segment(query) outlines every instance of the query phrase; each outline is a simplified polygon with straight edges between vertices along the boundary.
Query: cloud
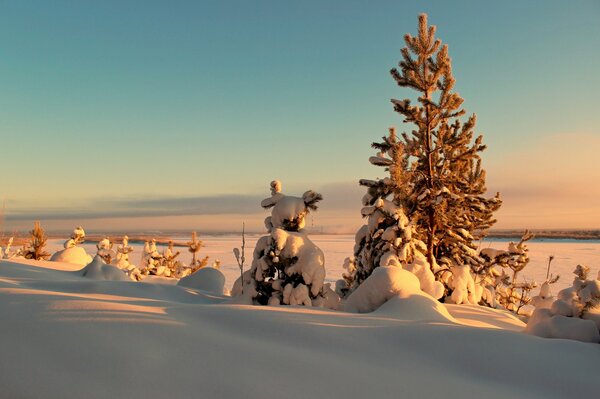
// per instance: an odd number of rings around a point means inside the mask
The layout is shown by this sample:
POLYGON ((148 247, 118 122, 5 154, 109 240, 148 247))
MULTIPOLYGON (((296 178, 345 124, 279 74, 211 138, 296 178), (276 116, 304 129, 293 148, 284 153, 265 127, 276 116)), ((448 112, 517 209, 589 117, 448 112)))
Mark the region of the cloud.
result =
MULTIPOLYGON (((73 206, 65 207, 52 207, 26 208, 11 210, 6 216, 6 220, 15 221, 27 221, 39 219, 49 220, 68 219, 89 219, 115 217, 137 217, 162 216, 243 214, 252 214, 261 213, 260 202, 270 194, 262 195, 231 194, 221 195, 177 197, 143 196, 127 198, 99 198, 91 199, 73 206)), ((320 210, 337 211, 345 210, 354 211, 358 214, 360 209, 360 200, 364 192, 364 188, 360 187, 357 182, 342 182, 328 184, 315 188, 324 195, 324 199, 320 204, 320 210)), ((294 192, 289 194, 301 196, 302 192, 294 192)))
POLYGON ((64 220, 110 218, 169 216, 198 215, 241 214, 251 214, 260 212, 259 203, 263 197, 252 195, 243 195, 224 195, 185 197, 173 198, 175 197, 112 198, 94 199, 78 206, 28 209, 22 209, 7 213, 6 221, 57 220, 64 220))
MULTIPOLYGON (((33 220, 40 220, 49 228, 55 230, 70 229, 75 223, 101 231, 163 229, 198 228, 214 232, 237 231, 244 220, 248 229, 259 232, 264 229, 263 219, 270 213, 259 206, 260 202, 269 195, 268 191, 262 195, 231 194, 221 195, 174 197, 146 196, 88 199, 69 206, 42 207, 24 206, 20 208, 10 207, 6 217, 6 228, 27 229, 33 220)), ((323 232, 354 233, 362 223, 360 212, 360 200, 365 191, 357 182, 339 182, 289 191, 290 195, 301 195, 307 189, 312 188, 323 194, 324 199, 319 205, 319 210, 310 214, 309 225, 323 232)))

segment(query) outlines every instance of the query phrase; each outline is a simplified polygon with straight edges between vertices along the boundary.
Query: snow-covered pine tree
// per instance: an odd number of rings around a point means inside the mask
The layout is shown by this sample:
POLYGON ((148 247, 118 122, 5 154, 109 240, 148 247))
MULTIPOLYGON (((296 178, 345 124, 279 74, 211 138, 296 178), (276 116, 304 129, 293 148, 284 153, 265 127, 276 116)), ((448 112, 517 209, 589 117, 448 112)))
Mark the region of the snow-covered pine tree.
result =
POLYGON ((360 179, 360 184, 368 188, 362 200, 364 206, 361 212, 368 222, 358 231, 355 238, 354 257, 346 259, 344 266, 348 272, 343 275, 345 281, 338 283, 337 290, 340 295, 345 296, 351 292, 370 276, 373 270, 379 266, 398 266, 410 271, 419 278, 422 290, 439 300, 445 291, 443 285, 436 281, 431 267, 425 256, 427 249, 425 243, 416 237, 416 227, 407 216, 402 204, 402 199, 411 182, 403 179, 408 175, 401 172, 407 168, 407 159, 404 155, 404 144, 396 138, 395 128, 390 128, 388 136, 380 143, 373 143, 373 147, 380 151, 368 160, 373 164, 385 167, 390 176, 376 180, 360 179))
MULTIPOLYGON (((455 265, 468 265, 474 268, 483 262, 476 252, 476 243, 495 222, 493 214, 501 205, 499 195, 486 199, 485 175, 479 154, 487 147, 482 144, 482 136, 474 137, 476 118, 473 114, 463 123, 460 118, 465 112, 461 107, 463 100, 453 89, 455 84, 447 45, 442 45, 440 40, 435 38, 435 26, 428 26, 426 13, 419 16, 419 31, 416 38, 409 34, 404 35, 406 47, 401 50, 402 58, 397 69, 392 69, 390 73, 399 86, 414 89, 418 94, 417 105, 412 105, 410 99, 398 100, 392 99, 395 111, 404 116, 404 123, 414 125, 409 133, 403 133, 399 139, 393 132, 381 142, 372 144, 380 152, 369 160, 372 164, 385 167, 390 175, 389 180, 361 180, 361 184, 369 188, 367 197, 364 201, 364 206, 373 206, 378 200, 390 197, 391 203, 400 208, 414 227, 414 238, 425 243, 425 256, 430 268, 448 289, 451 267, 455 265)), ((365 269, 368 274, 376 264, 361 264, 362 260, 358 259, 357 269, 365 269)), ((375 229, 372 234, 378 234, 379 229, 375 229)))
MULTIPOLYGON (((271 182, 271 197, 264 199, 260 205, 266 209, 272 208, 271 215, 264 220, 269 234, 260 238, 256 244, 250 269, 244 272, 233 285, 232 296, 244 295, 254 303, 264 305, 298 305, 337 308, 340 299, 325 281, 324 254, 309 238, 304 228, 307 214, 318 209, 317 203, 322 200, 322 195, 311 190, 306 191, 301 197, 284 195, 281 191, 281 183, 275 180, 271 182)), ((236 256, 240 255, 238 249, 236 256)))

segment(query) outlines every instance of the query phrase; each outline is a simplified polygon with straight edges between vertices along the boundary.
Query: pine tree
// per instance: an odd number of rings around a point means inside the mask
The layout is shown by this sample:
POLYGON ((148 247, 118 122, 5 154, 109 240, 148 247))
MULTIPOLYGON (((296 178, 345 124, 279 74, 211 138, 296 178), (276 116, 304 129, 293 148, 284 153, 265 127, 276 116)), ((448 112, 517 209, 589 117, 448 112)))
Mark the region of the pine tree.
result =
MULTIPOLYGON (((495 222, 492 214, 502 205, 498 194, 492 198, 486 198, 485 173, 482 167, 479 153, 487 147, 482 144, 482 136, 474 137, 476 118, 473 114, 463 123, 460 118, 465 112, 461 107, 463 100, 453 89, 455 84, 447 45, 442 45, 440 40, 435 38, 435 26, 428 26, 426 13, 419 16, 419 36, 404 35, 406 47, 401 50, 402 58, 397 69, 391 69, 391 75, 399 86, 411 88, 418 93, 417 105, 412 105, 410 99, 399 100, 392 99, 394 110, 404 116, 404 123, 412 125, 410 133, 404 133, 398 138, 394 130, 379 143, 373 143, 373 147, 380 152, 369 160, 372 164, 385 167, 390 177, 378 180, 361 180, 360 184, 369 188, 363 202, 364 206, 372 206, 379 200, 389 198, 394 205, 399 207, 414 227, 413 238, 426 244, 423 252, 431 270, 447 289, 452 265, 468 265, 476 269, 483 261, 478 254, 475 242, 485 236, 486 232, 495 222)), ((357 269, 370 271, 379 264, 363 265, 358 258, 357 269)), ((377 229, 370 234, 379 234, 377 229)))
POLYGON ((318 209, 317 203, 323 199, 322 195, 311 190, 307 191, 300 197, 286 195, 281 192, 281 183, 275 180, 270 183, 271 197, 264 199, 260 205, 265 209, 271 209, 271 215, 264 219, 268 234, 259 238, 254 248, 252 264, 249 269, 243 272, 243 251, 234 250, 242 276, 233 285, 232 296, 244 295, 254 303, 264 305, 298 305, 324 307, 335 309, 339 304, 339 298, 325 281, 325 260, 323 252, 311 241, 305 229, 306 217, 309 213, 318 209))
POLYGON ((416 219, 427 247, 427 259, 432 265, 435 257, 448 265, 456 263, 478 264, 472 242, 483 236, 495 221, 492 213, 498 209, 501 203, 498 195, 489 199, 482 196, 485 192, 485 172, 482 168, 479 153, 486 148, 480 135, 473 141, 476 118, 474 114, 463 124, 459 118, 466 113, 461 107, 463 99, 452 90, 455 84, 447 45, 441 45, 441 41, 435 38, 435 26, 428 26, 426 13, 419 16, 419 32, 417 37, 405 35, 406 47, 401 50, 403 60, 399 63, 400 71, 392 69, 390 73, 399 86, 412 88, 419 93, 418 105, 412 106, 409 100, 392 100, 395 111, 403 115, 405 123, 413 123, 416 127, 411 137, 403 133, 405 163, 403 172, 407 173, 412 187, 402 198, 416 219))
POLYGON ((30 240, 27 246, 23 252, 25 258, 28 259, 41 260, 45 260, 49 258, 50 254, 44 250, 47 241, 47 237, 44 230, 41 226, 39 221, 36 221, 33 229, 29 232, 30 236, 30 240))
POLYGON ((191 263, 189 267, 192 273, 207 265, 209 257, 207 256, 201 259, 197 259, 197 255, 201 248, 204 247, 203 241, 197 239, 197 235, 195 231, 192 233, 192 237, 191 241, 187 242, 188 250, 192 255, 192 259, 191 263))

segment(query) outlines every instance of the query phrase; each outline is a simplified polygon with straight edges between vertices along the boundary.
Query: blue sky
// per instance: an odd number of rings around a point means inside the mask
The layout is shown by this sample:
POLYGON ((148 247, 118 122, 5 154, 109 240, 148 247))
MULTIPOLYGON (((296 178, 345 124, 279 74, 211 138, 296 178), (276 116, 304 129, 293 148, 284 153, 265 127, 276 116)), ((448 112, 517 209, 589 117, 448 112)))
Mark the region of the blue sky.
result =
POLYGON ((257 215, 251 216, 253 202, 268 194, 268 182, 274 178, 282 180, 286 192, 300 194, 309 187, 324 191, 323 213, 319 222, 343 230, 359 223, 358 178, 381 176, 382 172, 367 163, 371 142, 381 137, 392 124, 402 130, 402 119, 392 111, 389 98, 404 98, 412 93, 396 87, 388 71, 397 64, 404 33, 416 31, 418 13, 427 12, 441 39, 449 45, 458 92, 464 97, 466 111, 478 114, 478 129, 489 146, 484 156, 490 190, 504 193, 504 206, 498 217, 500 227, 600 227, 600 164, 594 154, 600 144, 600 77, 596 71, 600 62, 600 2, 585 1, 459 2, 347 1, 104 1, 0 1, 0 128, 3 171, 2 196, 6 204, 6 228, 19 228, 38 218, 59 229, 83 221, 99 229, 122 225, 132 215, 131 226, 164 228, 195 227, 210 230, 239 223, 240 218, 264 217, 256 202, 257 215))

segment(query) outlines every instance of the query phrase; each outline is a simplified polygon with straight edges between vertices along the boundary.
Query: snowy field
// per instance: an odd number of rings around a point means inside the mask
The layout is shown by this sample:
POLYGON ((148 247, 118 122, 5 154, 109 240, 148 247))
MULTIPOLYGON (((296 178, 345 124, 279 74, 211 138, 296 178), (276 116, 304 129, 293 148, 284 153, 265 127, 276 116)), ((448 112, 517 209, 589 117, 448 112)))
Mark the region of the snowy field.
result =
MULTIPOLYGON (((527 243, 531 261, 518 280, 528 279, 540 283, 545 281, 549 255, 554 255, 551 272, 555 274, 561 274, 561 279, 551 287, 555 293, 571 285, 573 278, 572 271, 579 263, 589 266, 591 270, 590 275, 595 276, 600 269, 600 241, 594 240, 587 241, 581 240, 536 240, 527 243)), ((199 252, 202 257, 208 255, 210 265, 218 258, 221 262, 221 271, 226 275, 226 286, 230 289, 239 274, 239 270, 232 252, 233 248, 241 246, 241 235, 200 235, 206 247, 199 252)), ((342 267, 344 259, 352 254, 355 238, 351 235, 310 235, 311 240, 323 250, 325 257, 327 276, 325 281, 334 283, 343 273, 342 267)), ((246 235, 246 266, 251 263, 254 246, 260 235, 256 234, 246 235)), ((487 240, 481 244, 481 248, 491 247, 497 249, 506 249, 509 240, 487 240)), ((131 262, 139 265, 144 244, 129 244, 136 249, 130 256, 131 262)), ((59 240, 51 240, 48 246, 49 252, 54 252, 62 249, 63 241, 59 240)), ((191 257, 186 248, 178 247, 177 250, 182 252, 179 259, 188 264, 191 257)), ((88 253, 94 254, 96 250, 95 244, 86 243, 82 245, 88 253)), ((182 242, 188 241, 190 237, 174 236, 174 240, 182 242)), ((161 245, 158 251, 162 252, 161 245)))
MULTIPOLYGON (((549 398, 598 397, 600 390, 597 367, 600 351, 598 345, 566 340, 539 338, 521 333, 523 323, 505 312, 474 306, 450 305, 434 307, 416 297, 391 300, 373 313, 359 314, 300 307, 262 307, 231 304, 227 298, 167 284, 92 280, 74 274, 79 267, 62 262, 0 261, 0 398, 263 398, 267 397, 302 398, 455 398, 549 398)), ((569 284, 571 268, 578 262, 588 262, 594 271, 598 270, 599 243, 535 243, 531 243, 532 277, 545 276, 545 259, 550 253, 556 256, 554 272, 564 273, 563 285, 569 284)), ((341 274, 341 261, 352 248, 351 236, 314 236, 314 241, 326 252, 329 282, 341 274)), ((237 236, 204 237, 207 246, 204 253, 221 259, 228 284, 238 275, 230 249, 240 243, 237 236)), ((248 237, 248 259, 256 237, 248 237)))

